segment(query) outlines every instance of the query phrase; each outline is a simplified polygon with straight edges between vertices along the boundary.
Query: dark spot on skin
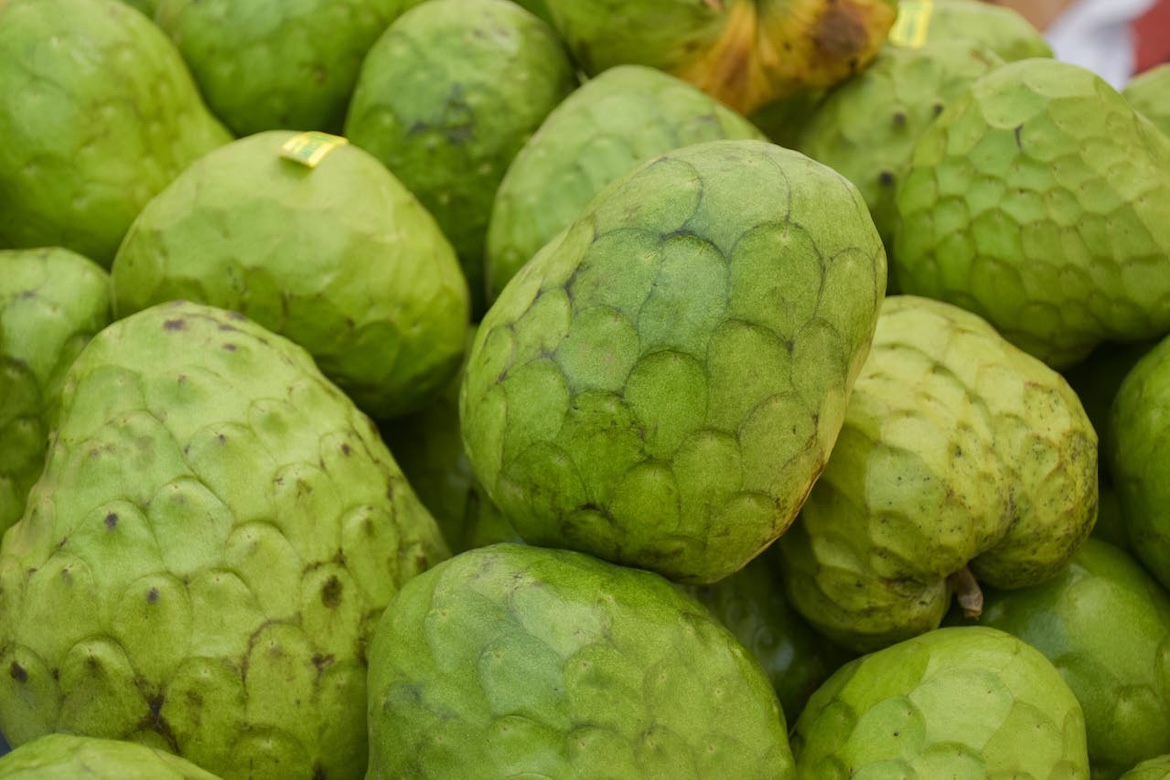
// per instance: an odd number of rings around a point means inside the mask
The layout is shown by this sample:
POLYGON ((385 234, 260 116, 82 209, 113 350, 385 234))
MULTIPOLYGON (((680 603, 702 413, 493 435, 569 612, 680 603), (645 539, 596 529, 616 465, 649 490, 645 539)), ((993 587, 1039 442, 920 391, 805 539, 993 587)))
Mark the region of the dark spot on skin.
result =
POLYGON ((830 3, 817 21, 812 33, 813 40, 817 50, 830 59, 848 62, 864 50, 868 42, 868 35, 865 23, 858 12, 858 8, 849 3, 830 3))
POLYGON ((342 443, 341 450, 344 456, 349 457, 352 453, 352 448, 346 443, 342 443))
POLYGON ((237 350, 237 345, 230 343, 223 343, 223 347, 226 351, 233 352, 237 350))
POLYGON ((14 661, 11 663, 9 671, 10 676, 19 683, 23 683, 27 681, 28 677, 27 671, 18 663, 14 661))
POLYGON ((319 765, 315 765, 312 777, 312 780, 327 780, 327 775, 323 767, 319 765))
POLYGON ((933 115, 938 116, 943 111, 944 107, 942 103, 937 102, 932 105, 933 115))
POLYGON ((157 587, 151 587, 147 594, 147 602, 151 604, 157 603, 159 596, 159 591, 157 587))
POLYGON ((333 664, 335 657, 331 654, 326 655, 318 654, 313 654, 311 661, 319 674, 333 664))
POLYGON ((895 178, 893 172, 882 170, 879 175, 879 183, 884 187, 893 187, 895 183, 895 178))
POLYGON ((28 300, 36 297, 37 295, 36 290, 24 290, 19 295, 20 299, 24 300, 28 300))
POLYGON ((163 326, 165 331, 180 331, 186 329, 186 321, 182 319, 172 319, 165 321, 163 326))
POLYGON ((335 609, 341 604, 342 585, 336 576, 331 576, 326 582, 321 591, 321 599, 323 604, 330 609, 335 609))
POLYGON ((905 112, 897 111, 893 116, 893 125, 899 128, 905 126, 907 119, 905 112))
POLYGON ((1023 125, 1018 125, 1014 130, 1014 135, 1016 144, 1018 148, 1022 149, 1021 133, 1023 125))
POLYGON ((226 444, 226 435, 225 435, 221 433, 216 435, 217 441, 221 444, 226 444))
POLYGON ((116 513, 111 512, 106 515, 104 522, 107 528, 111 530, 115 529, 118 523, 119 519, 116 513))

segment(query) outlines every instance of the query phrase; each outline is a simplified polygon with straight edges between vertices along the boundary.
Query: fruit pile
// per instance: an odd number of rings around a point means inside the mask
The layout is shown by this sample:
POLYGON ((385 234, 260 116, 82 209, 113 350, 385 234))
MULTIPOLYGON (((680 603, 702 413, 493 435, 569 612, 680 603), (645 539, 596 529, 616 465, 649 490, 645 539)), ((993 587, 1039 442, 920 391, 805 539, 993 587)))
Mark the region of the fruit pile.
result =
POLYGON ((0 747, 0 777, 340 779, 402 778, 1170 778, 1170 66, 1144 73, 1119 93, 1091 72, 1055 59, 1042 36, 1011 10, 973 0, 0 0, 0 747))

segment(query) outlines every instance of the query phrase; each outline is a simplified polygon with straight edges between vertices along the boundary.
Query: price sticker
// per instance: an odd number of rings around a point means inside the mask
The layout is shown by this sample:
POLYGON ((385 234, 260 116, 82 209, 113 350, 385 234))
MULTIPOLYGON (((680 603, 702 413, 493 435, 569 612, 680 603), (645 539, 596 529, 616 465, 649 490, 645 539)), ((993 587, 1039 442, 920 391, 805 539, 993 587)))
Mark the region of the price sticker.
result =
POLYGON ((311 131, 298 134, 288 139, 280 148, 281 156, 310 168, 314 168, 334 149, 348 143, 347 138, 317 131, 311 131))
POLYGON ((926 41, 933 7, 933 0, 900 0, 895 21, 888 35, 888 39, 892 44, 903 47, 916 48, 923 46, 926 41))

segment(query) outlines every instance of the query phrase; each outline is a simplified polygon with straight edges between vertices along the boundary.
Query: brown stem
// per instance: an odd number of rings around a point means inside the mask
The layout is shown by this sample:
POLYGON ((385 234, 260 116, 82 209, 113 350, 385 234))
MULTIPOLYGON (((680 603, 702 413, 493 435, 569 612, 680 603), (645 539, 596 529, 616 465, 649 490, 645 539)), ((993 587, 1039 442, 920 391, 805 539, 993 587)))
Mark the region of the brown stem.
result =
POLYGON ((981 615, 984 604, 983 593, 977 581, 967 566, 947 577, 951 589, 955 592, 958 602, 966 617, 974 619, 981 615))

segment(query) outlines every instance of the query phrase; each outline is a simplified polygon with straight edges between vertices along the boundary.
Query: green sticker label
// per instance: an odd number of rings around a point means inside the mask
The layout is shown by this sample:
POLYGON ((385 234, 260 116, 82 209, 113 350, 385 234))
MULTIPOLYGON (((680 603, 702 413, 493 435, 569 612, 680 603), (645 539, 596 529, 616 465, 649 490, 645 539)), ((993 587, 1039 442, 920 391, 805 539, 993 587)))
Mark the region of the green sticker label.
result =
POLYGON ((926 41, 933 4, 933 0, 900 0, 897 16, 888 36, 890 42, 898 46, 916 48, 923 46, 926 41))
POLYGON ((301 133, 290 138, 281 146, 281 156, 310 168, 316 167, 333 149, 348 143, 346 138, 317 131, 310 131, 301 133))

